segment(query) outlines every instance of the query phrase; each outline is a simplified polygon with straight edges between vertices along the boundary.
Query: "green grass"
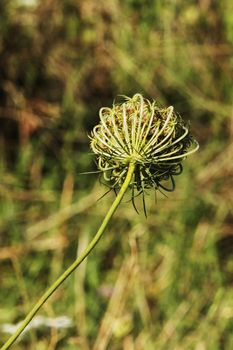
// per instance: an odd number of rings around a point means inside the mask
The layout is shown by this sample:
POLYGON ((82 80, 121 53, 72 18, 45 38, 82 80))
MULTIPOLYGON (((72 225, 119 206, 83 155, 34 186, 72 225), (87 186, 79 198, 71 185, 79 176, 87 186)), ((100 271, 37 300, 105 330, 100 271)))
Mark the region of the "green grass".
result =
MULTIPOLYGON (((185 161, 183 174, 176 180, 177 189, 166 198, 159 193, 156 202, 153 189, 147 196, 148 219, 144 217, 141 200, 136 201, 141 215, 136 213, 126 196, 100 243, 92 254, 46 304, 39 314, 53 318, 64 315, 72 319, 73 327, 60 330, 54 328, 42 327, 26 334, 13 348, 21 350, 88 349, 98 350, 105 349, 227 350, 233 348, 233 283, 232 196, 232 62, 233 18, 230 1, 210 2, 177 1, 173 2, 151 1, 97 2, 89 0, 79 4, 72 0, 41 2, 39 8, 19 7, 14 0, 7 0, 0 4, 0 164, 0 324, 19 322, 42 293, 86 247, 115 197, 113 192, 96 201, 108 189, 100 184, 97 175, 80 175, 81 172, 95 170, 87 135, 98 120, 98 109, 102 106, 110 106, 117 94, 131 95, 137 92, 156 99, 166 106, 173 105, 186 121, 190 121, 192 132, 200 143, 200 150, 185 161)), ((0 345, 10 336, 0 330, 0 345)))

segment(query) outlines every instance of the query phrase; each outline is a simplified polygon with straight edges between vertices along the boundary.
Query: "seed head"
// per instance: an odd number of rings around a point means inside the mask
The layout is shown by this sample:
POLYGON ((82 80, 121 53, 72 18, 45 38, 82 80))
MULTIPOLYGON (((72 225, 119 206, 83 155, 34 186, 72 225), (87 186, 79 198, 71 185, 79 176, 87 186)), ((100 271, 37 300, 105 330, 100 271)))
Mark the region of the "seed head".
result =
POLYGON ((150 101, 146 99, 140 94, 135 94, 132 98, 126 97, 122 103, 118 104, 113 104, 112 108, 105 107, 101 108, 99 113, 100 119, 100 123, 95 126, 91 134, 91 148, 98 158, 98 168, 103 174, 105 180, 110 182, 112 188, 117 189, 123 184, 126 176, 129 163, 135 163, 135 172, 130 185, 133 191, 136 190, 144 194, 144 190, 153 187, 157 189, 161 188, 168 191, 173 191, 175 187, 175 182, 173 176, 181 173, 183 168, 181 163, 188 155, 196 151, 199 147, 197 141, 189 134, 189 128, 185 125, 180 116, 175 113, 173 107, 163 108, 158 107, 155 101, 150 101), (165 187, 163 182, 169 180, 171 183, 169 187, 165 187))

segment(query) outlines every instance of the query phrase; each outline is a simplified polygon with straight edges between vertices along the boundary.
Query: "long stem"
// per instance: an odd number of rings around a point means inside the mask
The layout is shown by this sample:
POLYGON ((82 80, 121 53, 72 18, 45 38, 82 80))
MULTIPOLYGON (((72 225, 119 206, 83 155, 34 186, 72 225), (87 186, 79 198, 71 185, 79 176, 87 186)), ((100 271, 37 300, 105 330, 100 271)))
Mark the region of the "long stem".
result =
POLYGON ((10 347, 20 335, 35 315, 45 302, 66 279, 81 263, 89 254, 97 244, 104 232, 107 225, 120 203, 130 183, 132 176, 134 172, 135 166, 132 162, 131 164, 130 162, 126 178, 118 194, 109 210, 104 219, 99 229, 94 237, 86 249, 81 256, 76 259, 67 269, 53 284, 42 296, 27 315, 20 325, 16 331, 9 339, 0 349, 1 350, 6 350, 10 348, 10 347))

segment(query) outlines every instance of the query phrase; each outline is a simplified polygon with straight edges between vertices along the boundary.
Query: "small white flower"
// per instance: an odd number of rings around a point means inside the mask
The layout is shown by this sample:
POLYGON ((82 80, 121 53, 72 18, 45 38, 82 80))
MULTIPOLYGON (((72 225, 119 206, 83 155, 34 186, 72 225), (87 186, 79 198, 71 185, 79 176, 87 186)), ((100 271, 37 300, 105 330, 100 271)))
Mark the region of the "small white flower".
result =
MULTIPOLYGON (((36 329, 44 327, 52 328, 61 329, 72 327, 73 324, 71 319, 66 316, 61 316, 52 318, 44 316, 37 316, 32 320, 30 324, 27 325, 22 334, 23 334, 30 330, 31 329, 36 329)), ((14 334, 16 330, 17 330, 21 323, 20 322, 16 324, 11 324, 7 323, 3 324, 0 329, 3 333, 14 334)))

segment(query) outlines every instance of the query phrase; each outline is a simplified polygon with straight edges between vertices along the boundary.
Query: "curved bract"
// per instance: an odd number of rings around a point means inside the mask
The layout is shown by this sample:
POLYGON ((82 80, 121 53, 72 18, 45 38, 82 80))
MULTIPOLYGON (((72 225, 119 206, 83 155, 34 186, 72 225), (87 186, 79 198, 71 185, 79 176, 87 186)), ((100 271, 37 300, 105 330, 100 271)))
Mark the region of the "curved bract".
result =
POLYGON ((110 181, 112 187, 116 189, 120 188, 126 176, 129 163, 135 163, 135 171, 130 186, 133 190, 135 189, 140 192, 148 188, 153 187, 156 189, 160 187, 170 192, 176 187, 173 176, 182 173, 182 161, 190 154, 196 151, 199 147, 197 141, 190 135, 189 128, 185 125, 180 116, 175 113, 173 107, 163 108, 158 107, 155 101, 150 101, 146 99, 140 94, 135 94, 132 98, 126 97, 122 104, 113 104, 112 108, 104 107, 100 109, 100 123, 94 127, 91 136, 91 148, 98 158, 98 166, 106 181, 110 181), (167 188, 161 183, 166 180, 171 180, 171 186, 167 188))

